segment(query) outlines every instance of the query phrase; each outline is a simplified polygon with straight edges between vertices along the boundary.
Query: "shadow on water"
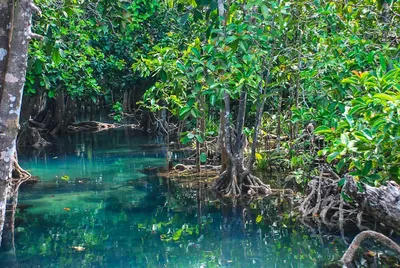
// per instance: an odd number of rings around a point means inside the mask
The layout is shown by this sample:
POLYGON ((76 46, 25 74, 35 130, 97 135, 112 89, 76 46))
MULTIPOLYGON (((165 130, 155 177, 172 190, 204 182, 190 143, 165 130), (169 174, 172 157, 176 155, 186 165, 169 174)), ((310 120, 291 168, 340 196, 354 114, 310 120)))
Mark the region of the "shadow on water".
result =
POLYGON ((130 130, 122 129, 99 133, 80 133, 64 137, 57 145, 42 152, 25 152, 20 154, 21 164, 41 179, 37 184, 24 185, 20 188, 17 206, 17 196, 9 200, 0 256, 0 267, 294 267, 318 267, 340 258, 345 248, 338 236, 313 234, 296 222, 291 212, 291 201, 277 197, 260 200, 241 200, 219 199, 205 187, 187 188, 178 183, 152 175, 148 176, 142 173, 143 168, 165 166, 166 149, 161 146, 145 146, 154 142, 130 130))

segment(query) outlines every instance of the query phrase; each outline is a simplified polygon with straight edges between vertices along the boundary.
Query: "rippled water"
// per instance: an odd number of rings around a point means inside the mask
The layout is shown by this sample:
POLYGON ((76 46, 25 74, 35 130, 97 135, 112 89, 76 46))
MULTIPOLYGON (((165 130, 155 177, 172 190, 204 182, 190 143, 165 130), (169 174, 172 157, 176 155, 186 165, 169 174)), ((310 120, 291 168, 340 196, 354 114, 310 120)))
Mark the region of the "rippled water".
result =
POLYGON ((144 169, 151 167, 160 167, 165 165, 166 147, 152 145, 158 141, 126 129, 119 129, 97 133, 81 133, 64 137, 56 145, 39 153, 21 151, 19 158, 22 166, 41 179, 36 185, 23 185, 20 189, 18 206, 14 220, 14 228, 4 230, 12 235, 4 235, 2 252, 0 256, 0 267, 320 267, 340 258, 345 248, 338 236, 321 236, 309 232, 290 217, 290 202, 276 198, 269 198, 252 202, 240 201, 235 205, 229 200, 220 200, 207 190, 201 182, 195 189, 152 175, 146 175, 144 169))

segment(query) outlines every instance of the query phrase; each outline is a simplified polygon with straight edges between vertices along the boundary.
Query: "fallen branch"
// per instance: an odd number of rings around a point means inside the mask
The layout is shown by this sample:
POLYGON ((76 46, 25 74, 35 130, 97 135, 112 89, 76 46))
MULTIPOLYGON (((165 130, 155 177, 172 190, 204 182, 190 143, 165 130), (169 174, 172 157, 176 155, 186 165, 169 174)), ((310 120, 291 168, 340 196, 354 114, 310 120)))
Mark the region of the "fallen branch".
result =
POLYGON ((350 196, 354 201, 358 203, 359 207, 363 207, 363 214, 368 215, 377 221, 386 225, 397 231, 400 231, 400 186, 396 183, 392 181, 388 182, 386 186, 374 187, 361 183, 357 183, 351 175, 346 175, 346 183, 343 188, 346 194, 350 196), (359 191, 359 187, 363 188, 362 192, 359 191))

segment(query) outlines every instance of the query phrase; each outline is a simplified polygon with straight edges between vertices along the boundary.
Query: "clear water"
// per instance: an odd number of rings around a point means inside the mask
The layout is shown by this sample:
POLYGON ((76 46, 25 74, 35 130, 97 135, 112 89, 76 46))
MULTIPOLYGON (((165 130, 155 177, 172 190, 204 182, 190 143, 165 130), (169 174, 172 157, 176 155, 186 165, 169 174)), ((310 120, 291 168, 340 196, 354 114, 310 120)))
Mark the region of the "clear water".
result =
POLYGON ((202 187, 194 189, 178 183, 141 172, 144 168, 164 166, 166 151, 162 146, 145 146, 157 142, 127 129, 120 129, 97 133, 81 133, 68 136, 58 141, 57 145, 40 152, 19 152, 21 165, 40 178, 40 182, 33 186, 25 185, 20 188, 18 207, 15 218, 14 241, 8 241, 15 249, 9 247, 7 252, 0 253, 0 267, 320 267, 340 258, 345 248, 338 236, 324 236, 313 234, 290 217, 290 204, 277 198, 269 198, 248 203, 244 201, 233 204, 228 200, 221 200, 202 187))

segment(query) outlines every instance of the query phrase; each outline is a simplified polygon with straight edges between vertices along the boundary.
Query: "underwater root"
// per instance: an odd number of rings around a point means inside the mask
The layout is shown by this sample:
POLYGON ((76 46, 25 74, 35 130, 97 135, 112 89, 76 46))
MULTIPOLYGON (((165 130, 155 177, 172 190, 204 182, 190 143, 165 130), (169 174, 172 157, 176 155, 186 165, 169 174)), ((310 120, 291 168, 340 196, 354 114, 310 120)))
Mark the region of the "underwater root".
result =
POLYGON ((398 245, 392 240, 386 236, 380 233, 373 231, 363 231, 354 238, 354 239, 344 254, 341 259, 341 261, 344 265, 346 267, 350 268, 357 267, 354 263, 356 256, 357 251, 363 241, 367 239, 372 238, 388 248, 390 248, 400 254, 400 246, 398 245))
POLYGON ((266 196, 272 193, 271 189, 269 185, 265 184, 257 177, 251 174, 246 170, 239 174, 238 175, 234 169, 231 172, 225 171, 221 173, 218 179, 214 182, 213 189, 220 193, 224 194, 223 195, 232 197, 241 195, 246 194, 251 196, 258 195, 266 196))

